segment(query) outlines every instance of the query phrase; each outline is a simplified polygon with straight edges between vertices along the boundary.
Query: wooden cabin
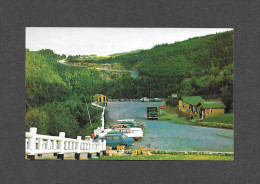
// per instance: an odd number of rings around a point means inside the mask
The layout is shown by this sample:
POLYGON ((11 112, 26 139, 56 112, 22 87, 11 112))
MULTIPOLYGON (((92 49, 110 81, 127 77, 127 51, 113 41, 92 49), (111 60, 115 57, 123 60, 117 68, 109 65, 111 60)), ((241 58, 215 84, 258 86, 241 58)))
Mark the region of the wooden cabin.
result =
POLYGON ((107 101, 107 97, 105 95, 101 94, 97 94, 93 96, 93 101, 98 103, 102 102, 106 103, 107 101))
POLYGON ((179 98, 179 110, 183 112, 187 112, 186 113, 194 116, 198 115, 198 104, 201 102, 206 101, 200 96, 188 96, 184 97, 184 96, 179 98))
POLYGON ((213 102, 203 101, 205 102, 201 102, 198 104, 199 116, 200 119, 206 119, 214 116, 223 114, 225 113, 225 109, 226 107, 223 102, 219 101, 217 102, 213 102))

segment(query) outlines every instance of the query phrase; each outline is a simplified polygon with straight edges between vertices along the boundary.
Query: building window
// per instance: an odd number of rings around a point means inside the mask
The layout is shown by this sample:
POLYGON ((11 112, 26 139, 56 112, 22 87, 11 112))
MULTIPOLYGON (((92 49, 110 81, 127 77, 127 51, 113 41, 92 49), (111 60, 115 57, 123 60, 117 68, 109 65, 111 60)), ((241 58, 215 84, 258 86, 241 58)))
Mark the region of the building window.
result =
POLYGON ((211 109, 206 109, 206 113, 212 113, 214 111, 211 109))

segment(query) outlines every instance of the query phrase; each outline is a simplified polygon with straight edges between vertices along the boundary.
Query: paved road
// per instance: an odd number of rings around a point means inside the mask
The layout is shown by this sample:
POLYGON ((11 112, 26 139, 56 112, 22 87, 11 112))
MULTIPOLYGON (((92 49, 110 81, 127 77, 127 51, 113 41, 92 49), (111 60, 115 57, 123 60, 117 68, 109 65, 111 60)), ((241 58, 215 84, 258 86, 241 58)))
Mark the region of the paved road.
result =
POLYGON ((121 70, 117 69, 119 70, 115 69, 102 68, 98 68, 96 69, 107 71, 122 72, 131 72, 131 76, 134 78, 137 78, 138 76, 137 71, 131 70, 121 70))
MULTIPOLYGON (((107 71, 122 72, 131 72, 131 76, 134 78, 137 78, 138 76, 137 71, 133 70, 118 70, 114 69, 102 68, 95 68, 97 69, 107 71)), ((57 61, 62 64, 70 65, 71 66, 75 66, 73 65, 67 64, 65 63, 65 59, 57 61)), ((79 67, 88 67, 86 66, 76 66, 79 67)))
POLYGON ((146 127, 144 131, 144 135, 143 139, 136 141, 134 147, 138 149, 141 146, 146 146, 150 148, 165 150, 180 151, 207 151, 232 152, 234 148, 233 141, 233 130, 229 130, 213 128, 175 124, 171 122, 163 121, 150 120, 146 120, 146 107, 151 106, 158 106, 164 102, 108 102, 106 117, 107 125, 111 124, 116 120, 121 119, 132 118, 146 123, 146 127))

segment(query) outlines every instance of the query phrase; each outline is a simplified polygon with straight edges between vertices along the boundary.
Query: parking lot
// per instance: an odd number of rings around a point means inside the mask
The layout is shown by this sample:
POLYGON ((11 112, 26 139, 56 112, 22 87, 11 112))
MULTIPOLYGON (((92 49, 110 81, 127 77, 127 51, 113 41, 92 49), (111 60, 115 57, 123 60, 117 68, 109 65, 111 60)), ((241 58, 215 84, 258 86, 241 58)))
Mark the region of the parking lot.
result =
POLYGON ((214 151, 233 152, 234 147, 233 140, 233 130, 220 129, 216 128, 211 128, 195 126, 181 125, 166 121, 150 120, 146 120, 146 108, 152 106, 158 107, 165 102, 108 102, 107 110, 106 115, 106 126, 109 126, 117 120, 122 119, 136 119, 137 122, 145 122, 146 126, 144 132, 144 137, 134 143, 134 148, 138 149, 141 146, 147 146, 147 148, 166 150, 177 151, 214 151))

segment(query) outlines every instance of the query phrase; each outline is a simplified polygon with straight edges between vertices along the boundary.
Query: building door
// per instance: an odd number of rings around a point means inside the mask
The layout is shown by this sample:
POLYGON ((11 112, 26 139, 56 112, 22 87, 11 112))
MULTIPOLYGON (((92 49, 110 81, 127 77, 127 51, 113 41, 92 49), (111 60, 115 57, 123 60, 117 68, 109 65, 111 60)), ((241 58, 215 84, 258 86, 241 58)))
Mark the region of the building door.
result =
POLYGON ((200 119, 204 119, 205 111, 205 110, 200 108, 199 111, 199 115, 200 119))
POLYGON ((103 97, 103 99, 104 103, 106 100, 105 101, 106 97, 103 97))
POLYGON ((205 109, 203 109, 202 112, 202 119, 206 118, 205 117, 205 109))

